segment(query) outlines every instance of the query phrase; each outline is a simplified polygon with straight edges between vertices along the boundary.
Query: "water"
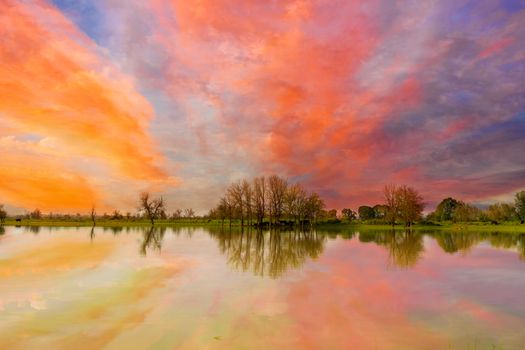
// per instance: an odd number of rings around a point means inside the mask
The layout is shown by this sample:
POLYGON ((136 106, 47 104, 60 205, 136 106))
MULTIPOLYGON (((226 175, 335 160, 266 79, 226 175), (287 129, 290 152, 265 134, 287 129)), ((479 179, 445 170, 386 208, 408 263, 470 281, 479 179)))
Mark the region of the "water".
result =
POLYGON ((396 233, 376 231, 335 233, 311 232, 234 232, 199 228, 151 229, 29 228, 5 227, 0 239, 0 349, 363 349, 525 349, 525 235, 486 233, 396 233))

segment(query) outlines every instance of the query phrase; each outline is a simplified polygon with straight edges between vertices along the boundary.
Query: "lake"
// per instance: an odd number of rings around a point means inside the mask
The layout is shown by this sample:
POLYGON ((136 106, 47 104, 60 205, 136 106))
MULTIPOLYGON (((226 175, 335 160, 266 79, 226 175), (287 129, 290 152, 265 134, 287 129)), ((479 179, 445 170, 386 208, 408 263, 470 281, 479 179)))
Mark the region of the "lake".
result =
POLYGON ((112 229, 94 228, 0 227, 0 349, 362 349, 525 349, 525 235, 497 233, 409 232, 366 231, 358 232, 272 232, 243 231, 214 228, 116 228, 112 229))

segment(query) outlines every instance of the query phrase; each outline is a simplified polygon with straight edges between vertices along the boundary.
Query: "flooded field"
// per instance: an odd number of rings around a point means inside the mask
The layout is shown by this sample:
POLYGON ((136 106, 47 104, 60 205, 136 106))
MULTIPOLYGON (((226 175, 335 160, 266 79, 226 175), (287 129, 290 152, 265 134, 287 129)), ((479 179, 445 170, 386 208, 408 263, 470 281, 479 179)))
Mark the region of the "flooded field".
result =
POLYGON ((217 228, 139 229, 4 227, 0 239, 0 349, 374 349, 525 349, 525 235, 496 233, 398 232, 377 231, 355 232, 266 232, 230 230, 217 228))

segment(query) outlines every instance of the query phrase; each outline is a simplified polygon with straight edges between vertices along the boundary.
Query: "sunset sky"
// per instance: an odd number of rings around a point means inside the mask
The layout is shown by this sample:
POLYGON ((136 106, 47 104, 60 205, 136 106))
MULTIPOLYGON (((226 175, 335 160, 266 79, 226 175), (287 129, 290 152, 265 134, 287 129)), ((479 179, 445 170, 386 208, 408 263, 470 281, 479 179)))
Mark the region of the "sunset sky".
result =
POLYGON ((440 199, 449 196, 479 204, 511 199, 512 193, 525 188, 525 2, 521 0, 428 0, 424 1, 278 0, 0 0, 0 200, 13 212, 39 208, 45 211, 86 212, 94 202, 100 210, 134 210, 139 193, 145 190, 164 196, 170 211, 178 207, 192 207, 202 214, 213 205, 229 181, 274 172, 321 194, 331 209, 381 203, 381 188, 387 183, 408 184, 421 191, 430 210, 440 199))

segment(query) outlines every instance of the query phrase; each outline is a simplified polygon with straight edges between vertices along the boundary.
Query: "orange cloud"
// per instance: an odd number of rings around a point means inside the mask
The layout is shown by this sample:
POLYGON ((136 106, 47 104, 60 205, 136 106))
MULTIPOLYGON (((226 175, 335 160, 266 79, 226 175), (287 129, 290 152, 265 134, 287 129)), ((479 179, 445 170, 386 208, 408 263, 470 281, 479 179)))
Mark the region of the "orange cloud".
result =
MULTIPOLYGON (((82 34, 55 8, 42 1, 29 4, 9 0, 0 3, 0 34, 3 39, 0 49, 0 114, 5 125, 21 134, 29 134, 54 138, 57 153, 74 157, 95 167, 103 166, 120 178, 148 182, 173 183, 163 168, 165 160, 148 133, 148 124, 154 113, 146 99, 136 92, 130 79, 122 75, 104 58, 99 49, 82 34)), ((0 193, 6 196, 8 200, 21 205, 34 205, 37 201, 41 207, 68 208, 83 207, 85 202, 97 197, 96 192, 84 177, 68 166, 43 162, 35 155, 29 162, 27 158, 8 157, 9 166, 5 166, 5 157, 0 180, 3 184, 0 193)))
POLYGON ((103 195, 90 185, 86 178, 68 169, 58 162, 46 159, 39 155, 28 155, 18 154, 14 156, 5 153, 2 158, 2 165, 0 169, 0 177, 2 184, 0 188, 0 194, 11 204, 29 209, 38 208, 45 210, 78 211, 87 210, 94 203, 99 203, 103 195))

